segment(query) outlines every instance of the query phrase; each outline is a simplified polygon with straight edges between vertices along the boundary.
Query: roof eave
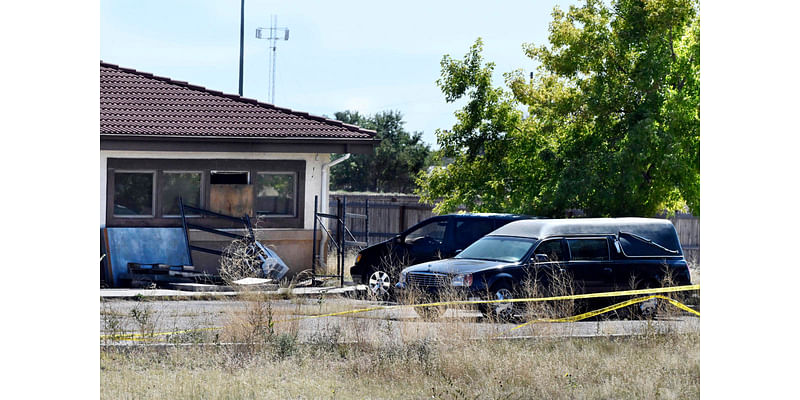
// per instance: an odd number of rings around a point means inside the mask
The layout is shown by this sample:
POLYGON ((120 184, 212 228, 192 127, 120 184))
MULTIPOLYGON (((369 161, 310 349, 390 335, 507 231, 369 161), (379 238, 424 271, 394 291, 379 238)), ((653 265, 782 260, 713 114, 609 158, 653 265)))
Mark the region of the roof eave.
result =
POLYGON ((342 153, 371 154, 376 146, 380 143, 380 139, 368 138, 274 137, 265 138, 243 137, 211 137, 135 135, 117 134, 105 134, 101 133, 100 150, 138 151, 179 151, 202 152, 275 152, 298 153, 342 153))

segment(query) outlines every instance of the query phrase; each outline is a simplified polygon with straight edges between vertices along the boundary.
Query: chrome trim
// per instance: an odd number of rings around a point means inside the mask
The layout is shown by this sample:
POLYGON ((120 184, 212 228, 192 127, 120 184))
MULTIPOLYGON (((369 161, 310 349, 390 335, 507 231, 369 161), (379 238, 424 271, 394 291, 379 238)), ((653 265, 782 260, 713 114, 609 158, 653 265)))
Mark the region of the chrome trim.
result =
POLYGON ((412 286, 421 287, 447 287, 450 279, 446 274, 415 272, 409 272, 406 276, 406 283, 412 286))

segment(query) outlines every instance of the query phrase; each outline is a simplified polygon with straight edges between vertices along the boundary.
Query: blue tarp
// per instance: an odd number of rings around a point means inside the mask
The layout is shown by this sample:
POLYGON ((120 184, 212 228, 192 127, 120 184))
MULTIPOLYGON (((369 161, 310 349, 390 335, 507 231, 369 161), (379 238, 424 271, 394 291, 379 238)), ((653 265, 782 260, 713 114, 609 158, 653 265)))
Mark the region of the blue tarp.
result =
POLYGON ((108 260, 111 264, 111 286, 118 287, 121 279, 128 279, 128 263, 180 265, 191 265, 187 252, 187 244, 182 228, 106 228, 108 237, 108 260))

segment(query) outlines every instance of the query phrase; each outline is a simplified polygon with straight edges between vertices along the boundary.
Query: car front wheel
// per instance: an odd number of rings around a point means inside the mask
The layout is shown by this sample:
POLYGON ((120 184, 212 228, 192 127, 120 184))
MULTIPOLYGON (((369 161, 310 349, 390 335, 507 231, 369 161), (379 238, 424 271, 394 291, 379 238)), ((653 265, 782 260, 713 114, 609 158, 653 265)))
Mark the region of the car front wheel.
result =
POLYGON ((383 300, 390 298, 391 283, 391 279, 388 273, 382 270, 374 270, 368 277, 367 284, 370 294, 374 297, 383 300))
MULTIPOLYGON (((515 316, 514 303, 508 302, 499 302, 495 303, 482 304, 481 311, 485 317, 505 321, 512 321, 515 316)), ((489 300, 506 300, 514 298, 514 294, 510 285, 505 282, 501 282, 492 287, 489 300)))

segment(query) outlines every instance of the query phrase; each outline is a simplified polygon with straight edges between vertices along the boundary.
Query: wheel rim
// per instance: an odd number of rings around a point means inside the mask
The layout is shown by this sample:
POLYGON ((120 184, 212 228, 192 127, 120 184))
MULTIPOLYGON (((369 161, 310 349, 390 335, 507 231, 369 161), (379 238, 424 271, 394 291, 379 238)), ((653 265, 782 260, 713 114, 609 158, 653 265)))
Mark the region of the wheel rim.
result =
POLYGON ((374 271, 370 276, 368 281, 368 285, 371 292, 372 293, 377 296, 383 296, 387 295, 390 287, 390 277, 386 272, 382 271, 374 271))
MULTIPOLYGON (((494 308, 495 314, 503 319, 507 319, 513 316, 513 303, 495 303, 494 308)), ((513 299, 513 295, 509 289, 505 288, 501 288, 495 292, 495 300, 502 300, 513 299)))
POLYGON ((651 317, 655 315, 657 303, 656 299, 651 299, 640 303, 639 307, 641 315, 645 317, 651 317))

